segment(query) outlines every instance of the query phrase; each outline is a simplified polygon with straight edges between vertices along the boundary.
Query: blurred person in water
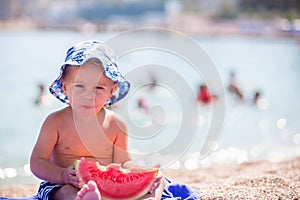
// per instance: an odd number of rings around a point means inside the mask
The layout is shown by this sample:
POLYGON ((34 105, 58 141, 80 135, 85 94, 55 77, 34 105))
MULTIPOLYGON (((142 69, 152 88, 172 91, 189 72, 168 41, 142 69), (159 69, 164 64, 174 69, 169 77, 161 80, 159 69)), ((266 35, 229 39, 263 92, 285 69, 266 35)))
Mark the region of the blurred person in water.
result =
POLYGON ((204 104, 208 104, 217 99, 217 96, 216 95, 212 95, 209 90, 206 84, 201 84, 199 87, 197 95, 197 99, 198 103, 204 104))
POLYGON ((236 78, 236 75, 234 71, 232 71, 230 72, 229 83, 228 88, 229 92, 230 92, 239 98, 239 100, 243 101, 244 100, 244 96, 242 91, 238 85, 236 78))

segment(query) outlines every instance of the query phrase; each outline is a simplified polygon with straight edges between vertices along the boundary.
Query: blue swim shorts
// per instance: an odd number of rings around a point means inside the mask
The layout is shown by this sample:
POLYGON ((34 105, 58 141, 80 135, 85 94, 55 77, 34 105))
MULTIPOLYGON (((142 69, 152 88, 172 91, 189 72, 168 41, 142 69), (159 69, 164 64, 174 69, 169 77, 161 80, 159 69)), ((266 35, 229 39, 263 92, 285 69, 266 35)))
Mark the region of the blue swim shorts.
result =
POLYGON ((59 184, 46 181, 43 181, 40 185, 39 190, 38 188, 38 193, 37 195, 39 199, 44 200, 50 200, 54 199, 53 196, 55 192, 63 186, 62 184, 59 184))

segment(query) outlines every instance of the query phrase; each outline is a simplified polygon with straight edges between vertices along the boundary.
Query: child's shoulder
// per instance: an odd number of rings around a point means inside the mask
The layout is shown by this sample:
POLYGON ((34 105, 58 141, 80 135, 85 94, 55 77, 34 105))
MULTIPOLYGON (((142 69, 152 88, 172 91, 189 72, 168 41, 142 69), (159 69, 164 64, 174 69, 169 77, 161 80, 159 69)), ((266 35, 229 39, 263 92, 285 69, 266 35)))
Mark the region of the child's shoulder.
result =
POLYGON ((68 107, 61 109, 53 112, 48 115, 46 119, 46 121, 52 121, 54 122, 65 121, 68 116, 70 113, 70 108, 68 107))
POLYGON ((125 121, 123 117, 119 114, 115 112, 108 109, 104 109, 106 110, 106 116, 115 123, 119 126, 122 125, 120 126, 125 127, 127 126, 125 121))
POLYGON ((107 109, 105 109, 106 115, 108 117, 115 120, 120 121, 124 121, 123 117, 119 114, 111 110, 107 109))

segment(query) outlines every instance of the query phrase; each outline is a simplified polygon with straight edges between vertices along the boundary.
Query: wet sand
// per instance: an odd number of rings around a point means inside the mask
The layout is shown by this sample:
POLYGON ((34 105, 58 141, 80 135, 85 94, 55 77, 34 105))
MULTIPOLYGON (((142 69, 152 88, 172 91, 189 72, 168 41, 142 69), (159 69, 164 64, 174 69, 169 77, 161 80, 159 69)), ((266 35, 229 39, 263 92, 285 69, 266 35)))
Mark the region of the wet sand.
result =
MULTIPOLYGON (((238 165, 239 164, 227 164, 217 165, 207 168, 202 168, 195 170, 186 170, 182 169, 176 170, 164 170, 164 172, 168 178, 174 181, 178 181, 190 185, 201 193, 201 199, 210 200, 222 200, 233 199, 237 200, 248 199, 257 199, 272 200, 276 199, 293 200, 300 199, 300 157, 276 163, 265 161, 250 162, 238 165)), ((0 197, 21 197, 30 196, 36 193, 38 185, 34 184, 32 185, 8 185, 0 187, 0 197)))

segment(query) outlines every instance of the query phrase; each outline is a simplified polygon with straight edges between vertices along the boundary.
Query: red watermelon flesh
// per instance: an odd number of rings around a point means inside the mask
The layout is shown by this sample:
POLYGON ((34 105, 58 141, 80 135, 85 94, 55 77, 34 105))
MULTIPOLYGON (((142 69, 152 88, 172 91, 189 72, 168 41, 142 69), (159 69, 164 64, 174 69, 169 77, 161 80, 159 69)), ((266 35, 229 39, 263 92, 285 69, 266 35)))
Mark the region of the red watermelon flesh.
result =
POLYGON ((148 169, 134 168, 128 169, 122 168, 120 164, 111 164, 107 166, 102 165, 97 162, 92 161, 88 161, 81 159, 74 162, 75 169, 78 170, 79 174, 85 184, 90 180, 94 180, 96 183, 103 199, 118 200, 130 200, 137 199, 145 195, 150 189, 152 185, 157 174, 158 169, 148 169))

